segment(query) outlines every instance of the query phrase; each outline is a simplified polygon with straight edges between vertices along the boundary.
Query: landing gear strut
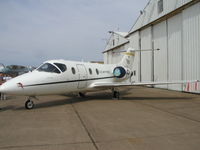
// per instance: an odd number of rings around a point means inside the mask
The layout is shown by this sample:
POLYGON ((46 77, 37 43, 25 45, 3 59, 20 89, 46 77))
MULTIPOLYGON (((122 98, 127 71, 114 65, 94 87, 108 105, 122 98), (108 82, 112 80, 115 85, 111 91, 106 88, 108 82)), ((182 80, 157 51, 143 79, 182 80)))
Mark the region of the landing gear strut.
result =
POLYGON ((119 99, 120 96, 120 92, 115 90, 116 89, 112 89, 113 99, 119 99))
POLYGON ((34 107, 34 103, 29 97, 28 99, 25 103, 25 108, 28 109, 33 109, 34 107))
POLYGON ((78 95, 79 97, 84 98, 85 98, 85 93, 79 92, 78 95))

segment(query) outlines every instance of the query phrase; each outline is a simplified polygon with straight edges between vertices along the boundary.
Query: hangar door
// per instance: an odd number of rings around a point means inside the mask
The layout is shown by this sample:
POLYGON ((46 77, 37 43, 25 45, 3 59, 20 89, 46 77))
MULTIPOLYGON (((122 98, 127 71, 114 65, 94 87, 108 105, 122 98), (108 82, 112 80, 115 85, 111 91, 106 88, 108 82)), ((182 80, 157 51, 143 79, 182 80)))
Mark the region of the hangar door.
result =
MULTIPOLYGON (((183 56, 183 79, 186 80, 193 80, 200 79, 200 2, 188 8, 183 11, 183 56)), ((197 85, 190 85, 189 92, 195 92, 200 93, 200 83, 197 85)), ((186 88, 182 89, 185 90, 185 89, 186 88)))
MULTIPOLYGON (((179 14, 169 19, 168 20, 168 75, 169 81, 181 81, 182 79, 182 54, 183 50, 182 45, 182 13, 179 14)), ((168 89, 182 91, 182 85, 180 84, 176 84, 178 85, 168 85, 168 89)))
MULTIPOLYGON (((136 52, 135 55, 133 62, 133 68, 131 69, 133 72, 134 73, 131 79, 132 81, 136 81, 139 82, 140 80, 140 52, 136 52)), ((139 32, 136 32, 130 36, 130 43, 129 47, 133 48, 137 50, 141 49, 140 48, 140 42, 139 38, 140 38, 139 32)))
MULTIPOLYGON (((155 49, 159 48, 161 50, 154 52, 154 80, 157 81, 167 81, 167 64, 168 60, 167 45, 167 26, 166 21, 164 21, 154 26, 153 30, 154 42, 154 47, 155 49)), ((155 87, 163 88, 167 88, 167 85, 158 85, 155 87)))
MULTIPOLYGON (((141 81, 151 81, 152 79, 152 66, 153 68, 152 64, 153 60, 152 59, 152 51, 146 51, 144 52, 145 51, 141 52, 141 81)), ((141 50, 152 49, 152 42, 151 27, 150 27, 146 29, 141 31, 141 50)))

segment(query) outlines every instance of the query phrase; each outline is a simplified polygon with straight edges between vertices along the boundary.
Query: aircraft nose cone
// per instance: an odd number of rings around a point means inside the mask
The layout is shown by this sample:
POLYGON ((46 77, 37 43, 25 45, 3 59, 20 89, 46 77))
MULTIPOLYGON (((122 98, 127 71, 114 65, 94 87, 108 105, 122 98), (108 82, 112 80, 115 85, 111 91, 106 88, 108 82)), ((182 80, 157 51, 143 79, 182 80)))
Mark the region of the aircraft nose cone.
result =
POLYGON ((6 93, 7 91, 6 86, 5 88, 5 84, 4 86, 5 82, 3 85, 0 86, 0 93, 6 93))
POLYGON ((0 92, 6 94, 13 94, 11 93, 15 91, 14 85, 13 87, 11 84, 10 84, 6 82, 7 83, 2 84, 0 87, 0 92))
POLYGON ((6 86, 2 85, 0 87, 0 93, 5 93, 6 89, 5 91, 5 87, 6 86))

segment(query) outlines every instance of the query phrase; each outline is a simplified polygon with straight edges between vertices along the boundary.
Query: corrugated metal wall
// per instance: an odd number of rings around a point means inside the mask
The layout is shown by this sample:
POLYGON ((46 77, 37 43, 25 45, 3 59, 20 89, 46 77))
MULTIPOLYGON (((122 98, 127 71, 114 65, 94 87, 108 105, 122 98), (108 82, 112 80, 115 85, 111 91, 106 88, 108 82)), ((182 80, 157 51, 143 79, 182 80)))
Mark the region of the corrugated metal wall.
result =
POLYGON ((104 64, 108 64, 108 54, 106 53, 103 54, 104 59, 102 60, 104 60, 104 64))
POLYGON ((113 60, 112 51, 110 51, 106 54, 109 54, 107 56, 108 60, 108 64, 112 64, 112 58, 113 60))
POLYGON ((120 62, 123 56, 123 54, 119 52, 122 50, 124 50, 128 49, 129 45, 128 47, 129 44, 121 46, 117 48, 116 47, 114 51, 109 51, 105 53, 104 54, 104 63, 107 64, 116 64, 120 62))
POLYGON ((113 60, 112 63, 115 64, 119 63, 121 60, 123 56, 121 52, 120 54, 120 51, 126 48, 124 46, 120 46, 122 47, 116 49, 112 54, 113 56, 112 55, 113 60))
MULTIPOLYGON (((159 48, 161 51, 155 51, 153 56, 151 52, 141 52, 141 57, 139 52, 137 52, 134 63, 133 70, 136 70, 137 74, 133 79, 135 81, 140 81, 140 75, 143 82, 150 81, 154 78, 155 81, 165 81, 188 80, 200 80, 200 2, 189 7, 185 9, 181 12, 170 18, 162 22, 147 28, 143 30, 138 31, 130 35, 129 39, 130 43, 121 48, 114 50, 125 49, 131 47, 135 49, 146 49, 159 48)), ((156 86, 156 87, 182 91, 194 92, 200 93, 200 85, 198 82, 198 85, 194 84, 173 85, 156 86)), ((121 56, 117 54, 113 54, 112 52, 108 52, 106 58, 108 63, 114 63, 118 62, 121 58, 121 56)), ((185 3, 189 1, 185 0, 177 1, 172 4, 177 5, 185 3)), ((165 7, 171 7, 170 4, 165 7)), ((173 2, 170 0, 169 4, 173 2)))
POLYGON ((112 33, 110 38, 106 46, 105 51, 115 47, 124 43, 128 41, 128 40, 121 35, 116 32, 115 32, 113 33, 112 33))
MULTIPOLYGON (((200 79, 200 3, 197 4, 183 11, 183 61, 184 59, 183 64, 184 68, 183 69, 183 78, 187 80, 198 79, 200 79)), ((196 92, 195 88, 194 90, 194 86, 193 84, 189 90, 192 92, 196 92)), ((199 91, 200 93, 200 90, 198 90, 199 91)))
MULTIPOLYGON (((171 81, 178 81, 182 80, 182 55, 183 51, 182 42, 182 13, 179 14, 169 19, 168 20, 168 36, 167 34, 168 42, 168 80, 171 81)), ((181 91, 182 89, 182 85, 180 84, 176 85, 168 85, 168 89, 176 90, 181 91)))
MULTIPOLYGON (((141 81, 151 81, 152 79, 152 52, 150 51, 146 51, 148 52, 141 52, 141 81)), ((143 50, 147 49, 151 49, 152 47, 152 42, 151 27, 150 27, 142 31, 141 32, 141 49, 143 50)))
MULTIPOLYGON (((168 58, 168 54, 167 49, 168 51, 167 44, 167 30, 166 25, 167 27, 167 22, 165 21, 163 22, 158 24, 153 27, 154 46, 154 48, 158 49, 159 47, 160 51, 155 51, 154 54, 154 80, 157 81, 167 81, 167 68, 168 58)), ((158 87, 163 88, 167 88, 167 85, 164 85, 160 86, 155 86, 158 87)))
POLYGON ((158 12, 158 0, 150 0, 148 4, 143 11, 144 12, 140 15, 132 28, 130 32, 132 32, 138 29, 159 18, 180 7, 192 1, 193 0, 163 0, 163 8, 164 6, 163 12, 159 13, 158 12))
MULTIPOLYGON (((135 75, 132 76, 132 81, 138 81, 136 82, 140 81, 140 54, 141 53, 137 52, 136 51, 135 56, 132 70, 135 71, 135 75)), ((135 49, 138 50, 140 49, 139 42, 140 37, 139 32, 136 32, 129 37, 130 42, 129 46, 130 44, 130 47, 135 49)))

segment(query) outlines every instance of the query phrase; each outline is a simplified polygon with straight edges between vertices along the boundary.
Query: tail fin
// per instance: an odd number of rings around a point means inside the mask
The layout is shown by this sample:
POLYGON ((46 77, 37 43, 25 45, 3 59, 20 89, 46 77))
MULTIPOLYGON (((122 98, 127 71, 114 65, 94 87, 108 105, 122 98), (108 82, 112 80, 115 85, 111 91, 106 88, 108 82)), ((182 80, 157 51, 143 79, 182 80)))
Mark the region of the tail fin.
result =
POLYGON ((121 65, 127 68, 131 69, 132 68, 135 56, 135 52, 133 48, 128 48, 128 50, 122 54, 124 54, 124 55, 122 59, 119 63, 119 65, 121 65))

